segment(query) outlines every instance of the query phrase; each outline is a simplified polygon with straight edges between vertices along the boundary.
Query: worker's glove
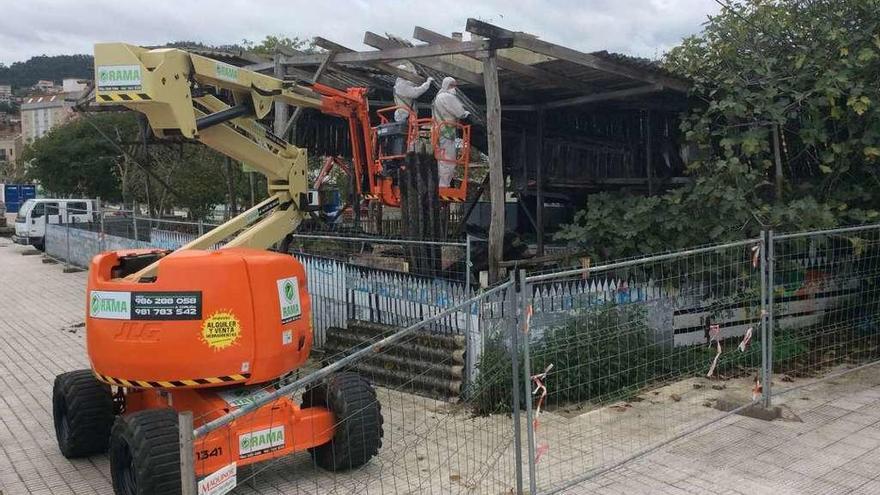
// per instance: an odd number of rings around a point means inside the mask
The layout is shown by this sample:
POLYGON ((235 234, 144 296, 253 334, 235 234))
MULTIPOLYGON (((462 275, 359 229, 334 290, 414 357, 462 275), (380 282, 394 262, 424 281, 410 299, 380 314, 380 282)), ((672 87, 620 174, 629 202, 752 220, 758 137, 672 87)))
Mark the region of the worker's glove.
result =
POLYGON ((430 84, 428 85, 433 85, 434 81, 434 78, 429 76, 427 79, 427 82, 430 84))
POLYGON ((472 117, 470 113, 466 112, 460 120, 460 123, 465 125, 473 123, 472 122, 472 117))

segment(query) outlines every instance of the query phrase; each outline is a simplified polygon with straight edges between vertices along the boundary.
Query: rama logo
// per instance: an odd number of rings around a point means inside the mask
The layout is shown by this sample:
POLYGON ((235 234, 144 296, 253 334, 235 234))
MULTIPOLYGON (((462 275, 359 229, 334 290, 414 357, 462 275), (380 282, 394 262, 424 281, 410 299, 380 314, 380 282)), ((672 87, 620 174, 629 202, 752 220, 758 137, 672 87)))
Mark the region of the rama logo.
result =
POLYGON ((286 281, 283 288, 285 297, 288 301, 292 301, 295 295, 295 289, 292 282, 290 281, 286 281))
POLYGON ((90 308, 90 313, 93 315, 106 312, 115 313, 128 312, 128 302, 116 299, 102 298, 96 294, 92 296, 92 300, 90 308))
POLYGON ((230 65, 218 63, 215 66, 215 73, 218 78, 233 81, 238 81, 238 68, 230 65))
POLYGON ((285 430, 284 426, 279 426, 247 433, 239 437, 239 457, 246 457, 284 448, 285 442, 285 430))
POLYGON ((99 81, 102 83, 138 81, 141 78, 139 69, 135 68, 127 68, 123 69, 104 69, 99 72, 99 81))
POLYGON ((92 291, 89 300, 89 316, 97 318, 122 319, 130 319, 130 293, 126 292, 100 291, 92 291))

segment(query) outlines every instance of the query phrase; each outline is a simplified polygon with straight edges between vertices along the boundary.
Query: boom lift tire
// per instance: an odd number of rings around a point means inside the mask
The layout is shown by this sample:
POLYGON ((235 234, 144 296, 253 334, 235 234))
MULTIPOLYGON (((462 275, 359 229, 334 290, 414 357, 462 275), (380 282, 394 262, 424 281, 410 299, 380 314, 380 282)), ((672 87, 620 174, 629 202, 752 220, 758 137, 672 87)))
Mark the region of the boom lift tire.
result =
POLYGON ((340 471, 352 469, 362 466, 375 456, 382 444, 383 430, 383 420, 380 403, 372 386, 361 375, 351 372, 341 372, 330 376, 326 382, 307 391, 303 398, 303 408, 315 406, 326 407, 335 415, 335 429, 333 439, 328 443, 309 449, 316 464, 329 471, 340 471))
POLYGON ((125 495, 149 495, 153 494, 178 495, 182 493, 178 422, 176 410, 167 409, 150 409, 117 417, 111 432, 109 453, 113 488, 116 494, 125 495))
POLYGON ((92 370, 77 370, 58 375, 55 380, 53 390, 53 412, 56 437, 62 454, 69 459, 78 458, 106 452, 108 447, 111 429, 114 419, 112 394, 109 386, 98 381, 92 370))

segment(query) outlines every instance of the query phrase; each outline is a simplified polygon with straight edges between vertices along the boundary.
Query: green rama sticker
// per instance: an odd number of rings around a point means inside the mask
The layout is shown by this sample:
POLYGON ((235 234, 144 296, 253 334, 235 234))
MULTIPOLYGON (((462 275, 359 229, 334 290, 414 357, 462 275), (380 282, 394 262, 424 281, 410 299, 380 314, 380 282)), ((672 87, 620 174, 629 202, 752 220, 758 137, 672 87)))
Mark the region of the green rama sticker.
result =
POLYGON ((217 62, 215 65, 215 74, 217 78, 235 82, 238 78, 239 71, 237 67, 228 64, 217 62))
POLYGON ((119 91, 142 90, 142 79, 141 66, 137 65, 114 65, 112 66, 96 66, 96 83, 98 91, 119 91))
POLYGON ((299 294, 298 278, 296 276, 277 280, 277 287, 280 306, 281 320, 282 324, 290 322, 300 317, 302 312, 299 294))

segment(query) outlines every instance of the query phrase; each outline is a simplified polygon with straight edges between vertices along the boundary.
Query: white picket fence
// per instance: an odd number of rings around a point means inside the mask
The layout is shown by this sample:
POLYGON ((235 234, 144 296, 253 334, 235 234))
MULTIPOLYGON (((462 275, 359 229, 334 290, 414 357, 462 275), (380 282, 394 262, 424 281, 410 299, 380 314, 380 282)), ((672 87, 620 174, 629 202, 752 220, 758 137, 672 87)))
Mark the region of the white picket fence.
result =
MULTIPOLYGON (((297 252, 294 257, 301 262, 306 271, 308 288, 311 299, 315 342, 317 348, 325 342, 327 329, 331 327, 347 328, 348 319, 353 319, 401 327, 410 325, 437 314, 470 298, 463 283, 356 266, 342 261, 297 252)), ((471 328, 477 329, 479 325, 479 312, 476 307, 470 316, 466 311, 456 312, 430 326, 431 331, 448 334, 464 334, 470 317, 471 328)))
MULTIPOLYGON (((537 339, 548 329, 576 318, 579 312, 607 304, 640 304, 646 309, 647 325, 655 331, 659 340, 670 342, 675 346, 686 346, 705 342, 705 330, 710 319, 721 327, 722 338, 740 337, 751 327, 757 328, 760 322, 760 299, 758 293, 747 295, 729 293, 727 298, 714 294, 707 286, 699 284, 659 284, 652 280, 640 282, 615 278, 562 281, 538 284, 533 291, 533 317, 531 323, 531 335, 537 339)), ((780 328, 802 328, 820 323, 827 312, 844 305, 858 290, 858 280, 828 277, 821 280, 794 286, 777 284, 775 294, 775 320, 780 328)), ((795 262, 805 269, 820 271, 828 260, 810 257, 795 262)))

